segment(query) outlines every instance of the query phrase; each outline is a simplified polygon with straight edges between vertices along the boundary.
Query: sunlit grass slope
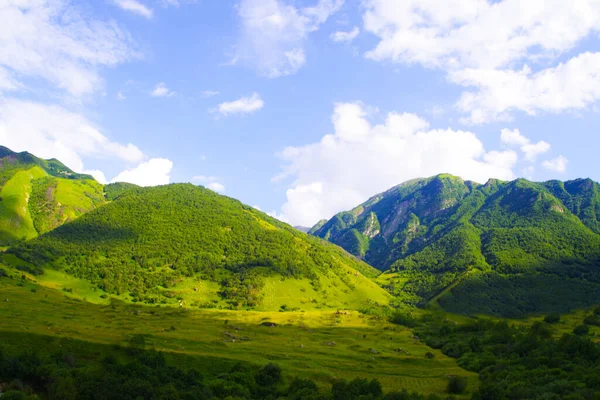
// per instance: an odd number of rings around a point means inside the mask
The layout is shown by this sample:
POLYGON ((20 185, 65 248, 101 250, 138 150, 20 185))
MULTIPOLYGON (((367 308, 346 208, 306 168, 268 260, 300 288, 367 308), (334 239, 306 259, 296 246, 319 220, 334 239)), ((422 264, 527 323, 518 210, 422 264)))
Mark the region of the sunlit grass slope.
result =
POLYGON ((476 375, 460 369, 453 360, 425 346, 406 328, 390 324, 382 319, 352 311, 263 312, 218 310, 191 310, 184 307, 134 305, 114 300, 103 305, 94 304, 71 297, 71 293, 48 288, 27 280, 23 282, 13 270, 8 272, 16 278, 0 278, 0 336, 17 340, 19 333, 24 334, 23 345, 34 335, 41 335, 46 346, 63 341, 74 342, 81 340, 104 345, 124 345, 132 335, 145 334, 149 347, 169 353, 190 356, 184 361, 197 368, 216 371, 223 365, 232 365, 236 360, 258 364, 277 363, 289 374, 314 379, 325 387, 337 379, 361 377, 379 379, 386 390, 404 388, 425 393, 444 393, 449 374, 469 377, 469 392, 473 391, 478 383, 476 375), (436 354, 433 359, 425 358, 427 351, 436 354), (262 326, 266 322, 274 326, 262 326))

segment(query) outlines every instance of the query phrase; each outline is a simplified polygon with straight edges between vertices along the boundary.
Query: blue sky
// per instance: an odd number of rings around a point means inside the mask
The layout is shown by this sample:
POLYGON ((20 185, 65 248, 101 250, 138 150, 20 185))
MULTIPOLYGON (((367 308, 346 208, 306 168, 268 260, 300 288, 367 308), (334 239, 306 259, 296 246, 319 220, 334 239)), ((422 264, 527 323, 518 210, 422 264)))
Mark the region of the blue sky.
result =
POLYGON ((600 5, 593 1, 581 0, 575 8, 562 1, 516 1, 454 0, 443 3, 431 0, 109 0, 9 0, 0 6, 0 144, 47 158, 55 156, 77 171, 89 172, 102 181, 125 180, 144 185, 184 182, 198 183, 259 208, 293 224, 311 225, 407 179, 448 172, 483 183, 487 178, 548 180, 587 177, 600 180, 597 156, 599 142, 600 54, 597 50, 600 27, 600 5))

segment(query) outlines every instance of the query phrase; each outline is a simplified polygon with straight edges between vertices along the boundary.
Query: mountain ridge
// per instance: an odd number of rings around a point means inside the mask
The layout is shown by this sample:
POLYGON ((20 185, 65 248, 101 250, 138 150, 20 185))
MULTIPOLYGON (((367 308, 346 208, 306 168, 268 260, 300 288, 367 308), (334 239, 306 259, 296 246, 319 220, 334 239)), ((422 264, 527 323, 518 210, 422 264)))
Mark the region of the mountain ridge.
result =
POLYGON ((190 184, 171 184, 162 186, 126 190, 114 200, 42 236, 8 249, 13 264, 24 264, 36 270, 54 269, 91 282, 107 294, 123 296, 139 302, 153 303, 168 302, 177 297, 204 307, 265 308, 311 308, 362 307, 373 301, 387 303, 389 295, 372 280, 379 272, 338 247, 302 232, 234 199, 217 194, 208 189, 190 184), (295 293, 292 299, 288 293, 295 293))
MULTIPOLYGON (((514 276, 521 273, 563 275, 574 269, 565 266, 579 265, 596 285, 597 264, 600 259, 600 194, 600 185, 588 179, 580 179, 566 182, 552 181, 538 183, 522 179, 507 181, 491 179, 483 185, 446 174, 441 174, 433 177, 408 181, 372 197, 364 203, 346 212, 342 212, 311 230, 312 234, 335 243, 379 269, 399 277, 388 289, 412 303, 424 304, 460 279, 469 271, 476 271, 489 275, 514 276)), ((598 300, 596 292, 591 298, 598 300)))

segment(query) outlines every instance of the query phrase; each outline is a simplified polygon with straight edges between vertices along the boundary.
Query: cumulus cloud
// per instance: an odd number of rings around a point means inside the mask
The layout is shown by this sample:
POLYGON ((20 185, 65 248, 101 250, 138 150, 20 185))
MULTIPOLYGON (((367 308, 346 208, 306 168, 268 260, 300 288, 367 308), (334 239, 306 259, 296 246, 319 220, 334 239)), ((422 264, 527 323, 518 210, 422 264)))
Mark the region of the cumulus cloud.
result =
POLYGON ((375 34, 379 39, 378 45, 366 53, 366 57, 378 61, 389 61, 406 64, 420 64, 426 67, 447 70, 450 82, 473 88, 462 95, 456 106, 468 115, 462 122, 473 124, 510 119, 512 111, 519 110, 532 115, 541 111, 554 112, 583 108, 600 98, 600 78, 597 73, 600 53, 582 53, 561 64, 548 66, 564 53, 574 48, 582 39, 600 30, 600 3, 594 0, 580 0, 575 8, 562 1, 532 1, 508 0, 498 1, 476 0, 451 0, 443 3, 432 0, 410 0, 399 2, 395 0, 365 0, 366 10, 364 16, 364 30, 375 34), (535 72, 530 65, 544 65, 535 72))
POLYGON ((126 11, 139 15, 148 19, 151 19, 153 16, 153 11, 147 7, 143 4, 136 0, 113 0, 113 3, 120 8, 126 11))
POLYGON ((176 94, 174 93, 176 92, 171 91, 166 85, 165 83, 161 82, 155 86, 155 87, 151 93, 152 98, 153 97, 170 97, 176 94))
POLYGON ((102 184, 106 184, 109 183, 103 171, 97 170, 84 170, 80 173, 91 175, 97 181, 102 184))
POLYGON ((323 136, 320 141, 303 146, 286 148, 278 155, 285 162, 282 173, 273 178, 278 182, 289 179, 293 182, 286 193, 287 200, 281 209, 282 217, 295 225, 310 226, 323 218, 329 218, 337 212, 352 208, 374 194, 412 178, 430 176, 440 173, 450 173, 483 183, 490 177, 505 179, 514 179, 513 168, 519 158, 513 150, 500 151, 486 151, 480 139, 472 132, 448 129, 431 129, 428 122, 415 114, 389 112, 383 124, 373 124, 365 106, 358 103, 336 104, 332 118, 334 133, 323 136))
POLYGON ((531 142, 529 139, 522 135, 518 129, 511 130, 507 129, 501 129, 501 141, 506 144, 522 146, 527 145, 531 142))
POLYGON ((249 65, 257 70, 260 75, 273 78, 296 73, 307 62, 304 47, 304 41, 311 32, 317 31, 322 24, 343 5, 344 0, 318 0, 314 6, 301 8, 296 7, 285 0, 241 0, 237 8, 242 27, 242 35, 236 51, 233 63, 241 62, 249 65))
POLYGON ((213 176, 200 175, 192 177, 192 181, 201 184, 214 191, 220 193, 224 193, 226 189, 222 183, 218 182, 220 178, 213 176))
POLYGON ((109 67, 140 56, 130 36, 113 21, 102 21, 91 18, 87 13, 80 12, 78 7, 69 0, 7 0, 0 4, 0 90, 16 89, 18 80, 22 77, 27 77, 44 80, 57 88, 77 97, 95 92, 102 87, 102 80, 98 74, 101 67, 109 67), (10 84, 8 88, 6 82, 10 84))
POLYGON ((532 143, 528 138, 522 135, 518 129, 511 130, 507 129, 501 129, 501 141, 508 145, 517 145, 524 154, 527 161, 534 162, 538 156, 549 151, 551 147, 551 145, 545 141, 541 140, 536 143, 532 143))
POLYGON ((548 170, 561 173, 565 172, 567 168, 568 160, 563 156, 561 155, 553 159, 542 162, 542 166, 548 170))
POLYGON ((215 192, 220 193, 224 193, 226 189, 224 185, 218 182, 212 182, 206 185, 207 188, 214 191, 215 192))
POLYGON ((451 73, 450 80, 465 86, 474 87, 475 91, 468 91, 463 93, 457 103, 459 109, 469 114, 464 122, 477 124, 489 121, 509 119, 509 111, 520 110, 530 115, 535 115, 541 112, 560 112, 585 108, 597 101, 600 97, 600 53, 585 52, 553 68, 548 68, 535 73, 527 66, 518 71, 506 70, 467 69, 451 73))
POLYGON ((173 164, 170 160, 163 158, 154 158, 140 164, 134 168, 126 170, 118 174, 111 182, 126 182, 135 184, 141 186, 152 186, 169 184, 170 180, 170 174, 173 164))
POLYGON ((57 158, 63 162, 72 169, 78 172, 84 171, 83 156, 90 156, 100 158, 113 158, 129 163, 136 163, 143 160, 144 156, 140 149, 131 143, 123 144, 111 141, 105 136, 89 121, 85 117, 67 110, 59 106, 50 106, 32 102, 13 99, 0 100, 0 143, 16 151, 28 151, 42 158, 57 158))
POLYGON ((351 42, 359 35, 360 31, 359 27, 355 27, 350 31, 339 31, 335 32, 330 35, 331 40, 335 42, 351 42))
POLYGON ((234 114, 250 114, 258 111, 264 107, 264 102, 259 94, 255 92, 249 97, 243 97, 234 101, 228 102, 224 102, 218 105, 216 111, 225 116, 228 116, 234 114))

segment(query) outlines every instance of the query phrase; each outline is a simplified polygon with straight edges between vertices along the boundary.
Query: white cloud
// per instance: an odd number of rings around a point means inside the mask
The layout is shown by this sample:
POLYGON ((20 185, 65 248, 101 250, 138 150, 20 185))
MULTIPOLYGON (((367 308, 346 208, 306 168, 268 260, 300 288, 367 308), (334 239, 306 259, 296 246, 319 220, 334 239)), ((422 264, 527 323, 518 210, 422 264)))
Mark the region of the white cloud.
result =
POLYGON ((22 85, 16 78, 12 76, 10 72, 0 66, 0 95, 4 91, 11 91, 16 90, 22 87, 22 85))
POLYGON ((202 97, 207 98, 219 95, 220 93, 219 91, 207 90, 202 92, 202 97))
POLYGON ((534 144, 528 144, 521 147, 521 149, 524 153, 527 160, 532 162, 540 155, 545 153, 550 150, 551 147, 550 144, 544 141, 540 141, 534 144))
POLYGON ((0 143, 16 151, 28 151, 42 158, 56 158, 60 160, 73 170, 80 172, 85 171, 82 157, 87 156, 116 159, 131 163, 143 161, 144 154, 133 144, 123 144, 111 141, 105 136, 89 121, 84 117, 58 106, 50 106, 27 101, 12 99, 0 100, 0 143))
POLYGON ((113 3, 117 6, 126 11, 128 11, 146 18, 150 20, 153 16, 153 11, 147 7, 143 4, 136 0, 113 0, 113 3))
POLYGON ((405 63, 417 63, 434 67, 457 66, 490 69, 505 67, 516 61, 523 59, 535 60, 541 58, 551 58, 571 48, 590 33, 600 31, 600 3, 594 0, 580 0, 575 7, 560 0, 533 0, 525 2, 518 0, 488 1, 484 0, 449 0, 442 4, 436 0, 365 0, 367 8, 364 17, 365 29, 379 37, 380 41, 374 49, 367 53, 368 57, 377 60, 390 60, 405 63))
POLYGON ((539 112, 559 112, 585 108, 600 99, 600 53, 591 53, 587 52, 579 55, 553 68, 548 68, 536 73, 526 66, 519 71, 503 70, 467 69, 451 73, 450 79, 460 85, 475 87, 475 91, 468 91, 462 94, 457 104, 459 109, 470 114, 464 122, 477 124, 489 121, 507 119, 509 111, 520 110, 534 116, 539 112))
POLYGON ((176 94, 175 93, 175 92, 170 91, 166 84, 162 82, 159 82, 155 87, 151 93, 152 98, 153 97, 170 97, 176 94))
POLYGON ((122 100, 120 101, 126 100, 126 97, 122 91, 119 91, 117 94, 117 95, 118 100, 122 100))
POLYGON ((296 73, 306 62, 304 47, 304 42, 309 33, 316 31, 329 17, 340 9, 345 0, 318 0, 315 6, 300 8, 295 7, 284 0, 241 0, 237 8, 238 13, 242 26, 242 36, 236 50, 236 54, 232 63, 242 62, 256 69, 260 75, 273 78, 296 73))
POLYGON ((219 193, 224 193, 226 189, 222 183, 218 182, 219 178, 214 176, 199 175, 192 178, 192 181, 196 182, 203 185, 212 190, 219 193))
POLYGON ((206 187, 211 190, 218 193, 224 193, 226 189, 224 185, 218 182, 214 182, 207 184, 207 186, 206 187))
POLYGON ((360 31, 361 30, 357 27, 353 27, 352 31, 339 31, 335 32, 330 35, 331 40, 335 42, 351 42, 359 35, 360 31))
POLYGON ((160 2, 161 6, 166 8, 171 7, 178 7, 183 4, 195 4, 199 2, 201 0, 161 0, 160 2))
POLYGON ((506 144, 513 145, 523 146, 530 143, 529 139, 522 135, 518 129, 511 130, 507 129, 501 129, 501 141, 506 144))
POLYGON ((543 167, 551 171, 562 173, 565 172, 567 167, 568 161, 564 156, 561 155, 551 160, 544 161, 542 164, 543 167))
POLYGON ((173 164, 170 160, 163 158, 154 158, 140 164, 134 168, 126 170, 117 175, 111 182, 126 182, 136 184, 140 186, 152 186, 169 184, 170 180, 170 174, 173 164))
POLYGON ((412 178, 430 176, 440 173, 450 173, 482 183, 491 177, 503 179, 514 179, 513 169, 519 156, 513 151, 486 151, 480 139, 473 132, 463 131, 430 129, 428 122, 413 114, 388 113, 384 124, 373 125, 363 104, 336 104, 332 118, 335 133, 326 135, 318 142, 299 147, 287 147, 279 155, 286 163, 282 173, 275 177, 274 182, 292 178, 292 187, 286 191, 287 200, 281 209, 282 217, 295 225, 310 226, 322 218, 328 218, 340 211, 350 209, 373 195, 412 178))
POLYGON ((91 175, 100 183, 103 184, 107 184, 108 182, 105 175, 103 171, 97 170, 84 170, 80 173, 91 175))
POLYGON ((255 92, 249 97, 243 97, 237 100, 229 102, 224 102, 218 105, 217 110, 221 114, 225 116, 236 114, 249 114, 258 111, 264 107, 264 102, 259 94, 255 92))
POLYGON ((522 152, 523 152, 527 161, 534 162, 538 156, 549 151, 551 147, 551 145, 545 141, 539 141, 536 143, 531 143, 529 139, 521 134, 518 129, 511 130, 507 129, 501 129, 501 141, 506 144, 519 146, 522 152))
POLYGON ((511 113, 517 110, 533 115, 541 111, 554 112, 585 108, 600 98, 600 77, 596 72, 600 66, 600 53, 584 53, 574 57, 564 63, 553 66, 549 65, 591 34, 600 32, 600 2, 593 0, 579 0, 575 6, 560 0, 533 0, 525 2, 518 0, 489 1, 483 0, 452 0, 441 3, 435 0, 365 0, 364 30, 375 34, 380 42, 365 56, 376 61, 389 61, 406 64, 420 64, 429 68, 440 68, 447 71, 450 82, 475 88, 463 94, 456 106, 468 115, 462 122, 474 124, 511 119, 511 113), (544 66, 535 71, 531 66, 544 66))
POLYGON ((88 13, 80 12, 78 7, 68 0, 7 0, 0 5, 0 52, 0 82, 12 82, 9 88, 15 89, 17 78, 28 77, 42 79, 74 96, 81 96, 94 92, 102 87, 102 81, 98 72, 101 67, 112 66, 140 56, 128 33, 124 31, 113 21, 106 22, 90 18, 88 13))

